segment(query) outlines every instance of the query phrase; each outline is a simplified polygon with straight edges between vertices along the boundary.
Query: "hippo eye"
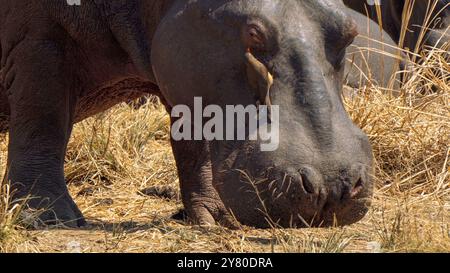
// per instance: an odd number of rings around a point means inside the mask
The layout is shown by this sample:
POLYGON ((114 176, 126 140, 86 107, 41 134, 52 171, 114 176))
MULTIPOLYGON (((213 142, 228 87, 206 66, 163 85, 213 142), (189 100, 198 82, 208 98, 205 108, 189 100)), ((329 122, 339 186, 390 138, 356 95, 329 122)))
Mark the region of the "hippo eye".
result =
POLYGON ((262 40, 260 38, 261 36, 257 29, 252 28, 252 29, 249 30, 249 34, 251 39, 256 42, 262 44, 262 40))
POLYGON ((246 47, 249 48, 259 50, 264 50, 266 46, 266 42, 267 40, 264 29, 263 27, 256 24, 251 23, 246 25, 243 30, 243 41, 246 47))

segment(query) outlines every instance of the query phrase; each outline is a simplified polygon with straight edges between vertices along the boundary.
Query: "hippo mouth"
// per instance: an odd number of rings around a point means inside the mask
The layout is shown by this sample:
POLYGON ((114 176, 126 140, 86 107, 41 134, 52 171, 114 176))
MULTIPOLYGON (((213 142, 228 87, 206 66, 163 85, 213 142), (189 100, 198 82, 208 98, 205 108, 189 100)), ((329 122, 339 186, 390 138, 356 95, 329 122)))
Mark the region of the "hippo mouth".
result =
POLYGON ((355 223, 359 221, 366 215, 368 211, 372 201, 371 197, 367 196, 365 197, 358 197, 354 199, 348 201, 344 204, 338 207, 333 206, 335 205, 329 204, 325 205, 320 216, 317 221, 315 221, 313 226, 318 227, 342 226, 349 225, 355 223))

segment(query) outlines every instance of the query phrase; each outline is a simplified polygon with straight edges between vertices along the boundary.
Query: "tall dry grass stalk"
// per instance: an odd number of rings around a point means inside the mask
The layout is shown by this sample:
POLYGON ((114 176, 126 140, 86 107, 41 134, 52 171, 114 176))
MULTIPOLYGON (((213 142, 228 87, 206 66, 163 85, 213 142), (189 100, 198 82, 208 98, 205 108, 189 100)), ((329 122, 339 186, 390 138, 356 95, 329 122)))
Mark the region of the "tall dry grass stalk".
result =
POLYGON ((37 216, 36 214, 26 213, 25 206, 25 200, 21 201, 19 200, 13 201, 12 197, 14 192, 10 184, 3 180, 0 184, 0 252, 15 252, 19 251, 24 252, 33 252, 36 250, 25 231, 25 228, 29 227, 28 224, 32 223, 37 216))

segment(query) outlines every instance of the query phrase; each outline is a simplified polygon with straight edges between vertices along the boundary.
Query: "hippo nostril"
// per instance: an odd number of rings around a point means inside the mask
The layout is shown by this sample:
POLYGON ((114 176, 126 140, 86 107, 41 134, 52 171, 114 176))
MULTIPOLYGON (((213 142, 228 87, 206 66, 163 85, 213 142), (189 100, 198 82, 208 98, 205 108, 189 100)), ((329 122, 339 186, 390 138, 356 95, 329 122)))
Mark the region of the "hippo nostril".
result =
POLYGON ((363 182, 361 178, 359 178, 355 185, 353 187, 350 192, 350 198, 355 198, 363 189, 363 182))
POLYGON ((357 197, 359 193, 361 193, 364 187, 363 186, 363 181, 360 177, 354 185, 344 184, 342 190, 340 200, 342 202, 349 199, 353 199, 357 197))
POLYGON ((302 173, 301 176, 301 182, 305 191, 310 194, 314 194, 316 192, 315 189, 315 188, 312 183, 309 179, 306 174, 302 173))

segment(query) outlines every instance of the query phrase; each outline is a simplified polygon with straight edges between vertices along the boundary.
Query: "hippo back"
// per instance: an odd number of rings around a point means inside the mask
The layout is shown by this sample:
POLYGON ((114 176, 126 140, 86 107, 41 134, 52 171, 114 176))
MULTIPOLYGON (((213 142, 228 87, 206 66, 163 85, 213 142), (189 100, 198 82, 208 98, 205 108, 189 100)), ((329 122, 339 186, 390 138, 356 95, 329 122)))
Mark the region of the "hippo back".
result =
POLYGON ((401 66, 401 52, 397 47, 396 43, 374 22, 361 14, 350 9, 347 9, 348 14, 356 21, 359 27, 359 35, 347 51, 347 60, 345 72, 346 84, 354 88, 370 84, 374 84, 386 88, 394 88, 399 86, 400 77, 398 72, 401 66))

